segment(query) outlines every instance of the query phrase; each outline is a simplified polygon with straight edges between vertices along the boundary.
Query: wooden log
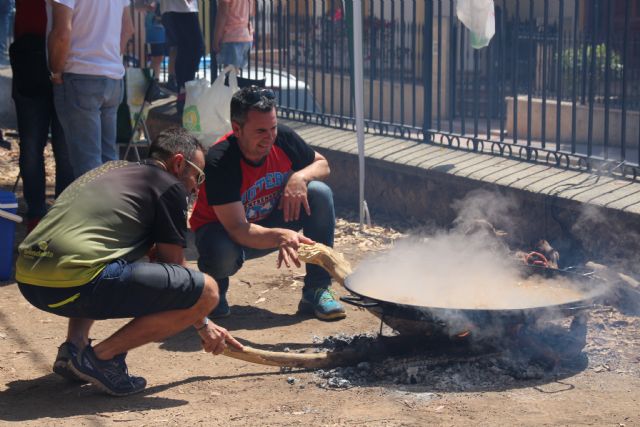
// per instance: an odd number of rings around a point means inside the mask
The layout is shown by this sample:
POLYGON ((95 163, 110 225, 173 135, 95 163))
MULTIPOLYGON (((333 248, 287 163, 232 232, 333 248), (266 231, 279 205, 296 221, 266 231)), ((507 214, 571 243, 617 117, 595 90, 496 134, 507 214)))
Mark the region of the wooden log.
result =
POLYGON ((340 284, 344 287, 345 279, 352 273, 352 269, 348 261, 339 253, 332 248, 320 243, 316 243, 312 245, 304 244, 299 245, 298 253, 299 259, 304 262, 318 265, 322 267, 340 284))
POLYGON ((364 356, 361 352, 347 350, 341 351, 313 353, 308 354, 300 353, 278 352, 261 350, 245 345, 242 351, 229 347, 226 348, 223 353, 226 356, 258 364, 273 366, 310 369, 329 368, 351 365, 361 361, 364 356))

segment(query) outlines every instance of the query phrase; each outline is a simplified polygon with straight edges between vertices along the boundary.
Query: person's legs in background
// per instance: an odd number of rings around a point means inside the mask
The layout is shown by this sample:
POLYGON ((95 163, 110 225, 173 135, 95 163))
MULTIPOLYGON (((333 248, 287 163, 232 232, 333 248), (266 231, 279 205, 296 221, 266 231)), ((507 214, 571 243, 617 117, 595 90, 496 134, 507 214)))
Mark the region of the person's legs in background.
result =
POLYGON ((165 43, 166 53, 169 57, 167 73, 168 73, 167 81, 165 85, 166 89, 176 94, 178 93, 178 88, 175 73, 175 65, 177 53, 176 44, 176 38, 173 26, 173 13, 166 13, 161 16, 163 26, 165 27, 165 43))
POLYGON ((165 43, 155 43, 150 45, 150 64, 153 74, 153 82, 149 97, 151 101, 168 97, 162 89, 159 83, 159 79, 161 72, 161 67, 166 51, 165 43))
POLYGON ((55 107, 66 138, 69 156, 72 166, 75 179, 88 171, 99 166, 103 163, 102 144, 101 111, 105 96, 108 78, 104 77, 64 73, 63 78, 63 83, 59 85, 53 85, 55 107))
POLYGON ((13 0, 0 0, 0 65, 9 65, 8 52, 8 42, 10 34, 11 24, 11 15, 13 10, 14 2, 13 0))
POLYGON ((150 44, 150 67, 153 72, 153 76, 154 80, 158 80, 159 76, 161 72, 161 65, 164 58, 164 44, 150 44))
POLYGON ((240 70, 247 67, 249 52, 252 46, 252 42, 229 42, 225 43, 222 43, 220 52, 217 56, 217 61, 225 66, 231 65, 240 70))
POLYGON ((56 165, 55 197, 58 197, 64 190, 74 179, 73 170, 69 156, 69 152, 63 130, 54 107, 53 96, 51 92, 49 99, 49 106, 51 113, 51 143, 56 165))
POLYGON ((177 101, 178 113, 181 114, 184 106, 185 98, 184 84, 188 81, 194 80, 196 75, 199 63, 204 51, 204 43, 201 32, 197 13, 179 13, 171 12, 164 15, 172 15, 170 19, 172 30, 177 46, 177 52, 175 69, 176 71, 176 80, 179 91, 177 101))
POLYGON ((104 101, 100 109, 101 131, 101 155, 102 163, 119 159, 116 142, 117 124, 117 110, 123 99, 124 93, 124 82, 122 78, 117 80, 106 78, 106 89, 104 97, 104 101))
POLYGON ((28 232, 34 228, 47 211, 45 200, 45 180, 44 149, 48 138, 50 118, 50 113, 46 96, 34 97, 27 97, 21 94, 16 90, 14 81, 13 99, 15 104, 20 144, 19 164, 23 185, 23 192, 27 208, 26 216, 28 232))
POLYGON ((19 162, 23 185, 23 193, 27 206, 27 231, 32 230, 46 213, 47 209, 45 198, 46 190, 44 151, 48 138, 50 127, 52 135, 52 142, 56 163, 56 198, 73 179, 73 174, 68 157, 64 134, 56 117, 55 112, 52 89, 46 64, 45 43, 44 37, 28 35, 15 40, 10 49, 11 62, 13 71, 12 92, 16 112, 20 142, 20 153, 19 162))

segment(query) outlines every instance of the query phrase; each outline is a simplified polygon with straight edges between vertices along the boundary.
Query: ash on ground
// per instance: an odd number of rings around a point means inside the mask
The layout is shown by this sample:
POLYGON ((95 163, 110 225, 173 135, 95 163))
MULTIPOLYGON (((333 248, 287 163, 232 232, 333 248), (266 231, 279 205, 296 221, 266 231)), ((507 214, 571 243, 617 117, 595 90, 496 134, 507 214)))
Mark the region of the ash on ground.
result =
POLYGON ((528 330, 513 337, 505 338, 501 344, 489 343, 433 342, 433 348, 422 349, 417 353, 385 355, 375 344, 380 338, 374 334, 330 336, 324 339, 313 337, 323 350, 335 351, 362 348, 371 350, 370 357, 352 366, 315 371, 313 382, 319 387, 329 389, 346 389, 357 387, 395 385, 399 387, 415 385, 428 387, 433 392, 458 392, 492 390, 520 387, 556 381, 572 376, 582 371, 629 373, 640 374, 640 318, 626 316, 611 308, 600 308, 592 311, 582 330, 577 334, 566 326, 552 324, 538 330, 528 330))

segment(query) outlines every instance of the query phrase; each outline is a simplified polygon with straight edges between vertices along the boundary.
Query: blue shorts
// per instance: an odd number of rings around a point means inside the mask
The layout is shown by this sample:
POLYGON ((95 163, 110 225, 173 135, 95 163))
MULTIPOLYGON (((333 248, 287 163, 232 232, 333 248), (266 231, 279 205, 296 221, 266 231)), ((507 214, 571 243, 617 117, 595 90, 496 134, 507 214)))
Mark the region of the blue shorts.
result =
POLYGON ((248 64, 248 58, 249 52, 252 46, 252 42, 229 42, 227 43, 222 43, 221 51, 217 54, 217 62, 225 66, 228 65, 232 65, 238 68, 245 68, 248 64))
POLYGON ((31 304, 40 309, 63 317, 84 318, 97 320, 104 319, 139 317, 155 313, 192 307, 199 299, 204 287, 204 276, 201 272, 188 269, 179 265, 143 262, 129 263, 123 260, 116 260, 107 265, 94 280, 82 286, 67 288, 54 288, 18 283, 21 293, 31 304))

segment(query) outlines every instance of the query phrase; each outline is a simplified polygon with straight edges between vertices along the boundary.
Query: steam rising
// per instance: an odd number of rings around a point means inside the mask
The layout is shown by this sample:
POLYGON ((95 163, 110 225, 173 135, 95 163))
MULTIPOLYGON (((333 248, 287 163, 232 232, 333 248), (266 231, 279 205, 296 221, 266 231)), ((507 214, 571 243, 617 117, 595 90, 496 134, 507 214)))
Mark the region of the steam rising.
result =
POLYGON ((494 224, 503 224, 496 221, 499 217, 508 218, 514 203, 488 191, 473 192, 465 199, 454 204, 459 213, 453 229, 428 238, 415 238, 400 242, 389 252, 361 263, 349 284, 350 289, 365 296, 395 303, 426 307, 454 309, 519 309, 555 305, 583 299, 585 294, 575 289, 566 279, 545 280, 523 279, 517 264, 488 222, 483 223, 488 227, 475 227, 478 218, 493 218, 494 224))

